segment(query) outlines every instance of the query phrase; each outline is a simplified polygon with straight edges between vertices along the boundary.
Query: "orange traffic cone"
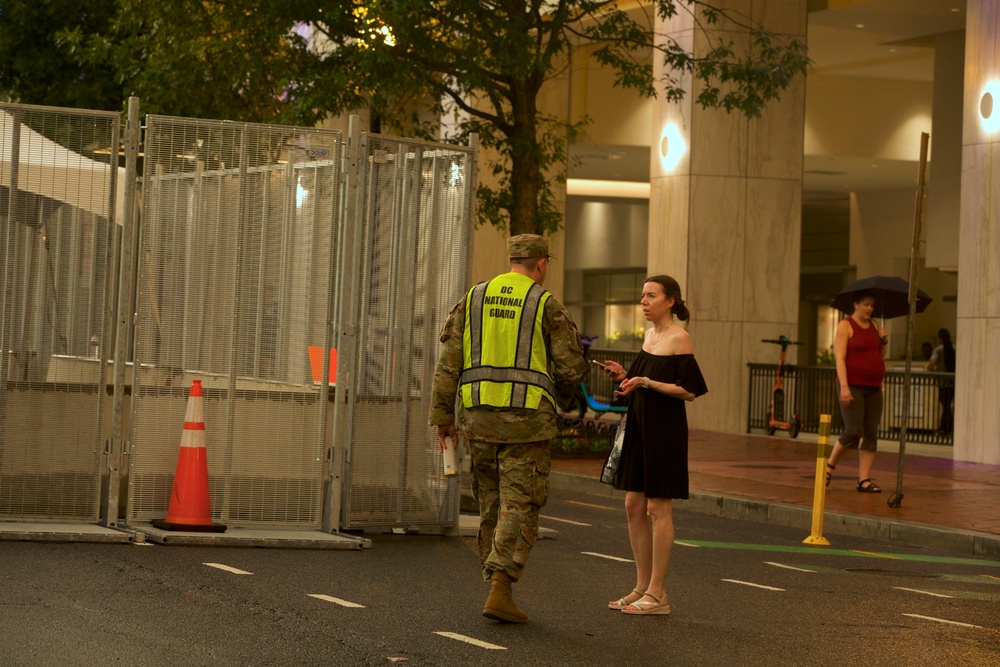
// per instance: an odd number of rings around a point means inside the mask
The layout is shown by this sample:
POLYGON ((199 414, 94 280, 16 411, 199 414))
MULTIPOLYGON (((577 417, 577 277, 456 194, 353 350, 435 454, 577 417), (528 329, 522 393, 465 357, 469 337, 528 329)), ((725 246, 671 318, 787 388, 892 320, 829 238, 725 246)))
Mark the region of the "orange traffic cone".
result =
POLYGON ((225 532, 227 526, 211 522, 210 503, 201 381, 195 379, 190 389, 169 509, 165 520, 151 520, 152 525, 162 529, 204 532, 225 532))

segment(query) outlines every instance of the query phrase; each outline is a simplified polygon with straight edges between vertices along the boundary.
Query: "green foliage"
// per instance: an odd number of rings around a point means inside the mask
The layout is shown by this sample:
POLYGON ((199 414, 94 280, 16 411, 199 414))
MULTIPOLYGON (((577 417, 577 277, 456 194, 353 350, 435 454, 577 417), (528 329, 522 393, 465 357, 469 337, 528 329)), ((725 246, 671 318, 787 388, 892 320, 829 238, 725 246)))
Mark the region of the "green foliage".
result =
POLYGON ((0 100, 52 106, 86 108, 102 110, 121 110, 125 103, 125 96, 111 66, 98 60, 90 61, 83 59, 68 46, 60 43, 56 36, 60 31, 72 28, 84 33, 95 34, 106 30, 114 17, 115 5, 107 0, 50 0, 27 2, 0 2, 0 100))
POLYGON ((587 458, 596 457, 606 457, 612 446, 611 438, 614 433, 613 427, 599 432, 592 428, 588 428, 581 424, 566 426, 561 427, 557 436, 551 440, 550 447, 554 456, 577 457, 587 458))
POLYGON ((86 62, 100 63, 114 69, 116 82, 130 94, 140 95, 145 112, 257 122, 314 123, 324 114, 296 102, 307 64, 313 60, 303 39, 290 30, 290 18, 270 11, 279 7, 249 0, 226 2, 194 0, 119 0, 117 14, 105 31, 91 32, 77 25, 60 31, 58 41, 86 62))
POLYGON ((836 358, 832 347, 828 349, 817 351, 816 360, 817 365, 835 365, 836 358))
MULTIPOLYGON (((249 121, 313 124, 324 117, 368 107, 375 131, 439 138, 464 143, 474 131, 488 160, 484 168, 495 176, 495 185, 479 185, 479 221, 516 233, 556 231, 562 223, 553 185, 565 180, 567 145, 588 123, 543 113, 538 105, 545 82, 565 74, 573 48, 594 47, 594 59, 613 70, 615 85, 676 102, 687 94, 680 81, 688 75, 702 82, 696 103, 754 117, 804 70, 808 62, 802 43, 781 40, 699 0, 652 0, 646 8, 665 18, 683 11, 694 13, 701 28, 725 21, 727 33, 750 35, 750 53, 741 58, 732 43, 716 40, 704 55, 695 56, 667 36, 656 34, 652 14, 626 12, 613 0, 510 0, 501 3, 463 0, 117 0, 117 15, 96 24, 76 21, 47 22, 42 30, 55 35, 62 59, 71 54, 78 70, 111 72, 116 89, 140 96, 147 112, 249 121), (665 80, 655 82, 649 52, 667 64, 665 80)), ((9 52, 0 51, 0 60, 9 60, 9 52)))

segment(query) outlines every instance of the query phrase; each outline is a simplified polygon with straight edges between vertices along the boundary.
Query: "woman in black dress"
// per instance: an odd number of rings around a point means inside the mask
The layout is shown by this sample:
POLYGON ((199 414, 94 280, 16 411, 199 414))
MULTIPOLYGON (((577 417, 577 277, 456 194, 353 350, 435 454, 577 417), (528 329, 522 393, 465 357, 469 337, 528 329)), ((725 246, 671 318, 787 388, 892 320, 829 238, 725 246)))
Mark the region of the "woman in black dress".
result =
POLYGON ((665 581, 674 538, 672 498, 688 499, 688 432, 685 404, 708 391, 692 350, 690 338, 685 329, 675 324, 674 319, 688 321, 689 313, 682 299, 678 283, 667 275, 654 275, 645 281, 641 303, 645 317, 652 325, 646 332, 641 352, 627 371, 613 361, 605 361, 605 371, 621 388, 616 394, 629 397, 623 448, 619 466, 619 488, 626 491, 625 505, 631 545, 636 564, 636 585, 632 592, 620 599, 609 603, 609 608, 636 615, 665 615, 671 613, 665 591, 665 581))

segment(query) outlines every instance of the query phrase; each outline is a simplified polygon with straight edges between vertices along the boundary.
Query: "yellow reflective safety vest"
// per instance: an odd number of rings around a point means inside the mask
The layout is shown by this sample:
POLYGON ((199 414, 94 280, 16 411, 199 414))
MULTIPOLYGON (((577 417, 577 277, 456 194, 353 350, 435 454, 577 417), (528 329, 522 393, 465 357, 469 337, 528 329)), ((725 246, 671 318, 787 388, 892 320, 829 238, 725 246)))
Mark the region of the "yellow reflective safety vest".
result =
POLYGON ((464 355, 463 370, 459 380, 463 407, 483 406, 537 409, 543 396, 554 405, 555 388, 548 371, 548 357, 543 334, 544 306, 551 295, 528 276, 511 272, 475 286, 467 293, 463 346, 464 355))

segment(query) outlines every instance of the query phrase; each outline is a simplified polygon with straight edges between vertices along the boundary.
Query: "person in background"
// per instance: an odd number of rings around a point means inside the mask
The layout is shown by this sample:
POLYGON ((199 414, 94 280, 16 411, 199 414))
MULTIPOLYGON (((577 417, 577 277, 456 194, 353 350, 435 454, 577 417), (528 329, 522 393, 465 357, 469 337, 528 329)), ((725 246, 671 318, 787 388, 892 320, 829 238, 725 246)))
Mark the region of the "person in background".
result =
MULTIPOLYGON (((940 328, 938 332, 938 339, 942 342, 933 351, 928 361, 927 370, 932 371, 938 370, 948 373, 955 373, 956 359, 955 349, 952 343, 950 333, 946 328, 940 328), (940 363, 941 369, 937 368, 940 363)), ((952 432, 954 427, 952 404, 954 397, 954 389, 953 378, 943 382, 939 389, 939 401, 942 406, 942 415, 939 427, 939 433, 948 434, 952 432)))
POLYGON ((620 383, 618 395, 628 397, 628 410, 617 487, 626 491, 625 506, 631 547, 636 565, 636 583, 632 592, 620 599, 608 603, 608 607, 630 615, 668 615, 670 611, 665 589, 667 572, 674 539, 671 499, 689 497, 688 470, 688 432, 685 403, 707 392, 706 384, 694 356, 690 337, 684 328, 675 325, 674 317, 687 322, 689 315, 676 280, 667 275, 654 275, 646 279, 641 300, 644 317, 652 325, 646 330, 642 349, 627 371, 616 362, 608 360, 601 366, 612 381, 620 383))
POLYGON ((443 343, 433 383, 430 423, 435 426, 439 447, 444 449, 444 439, 462 433, 471 451, 474 496, 479 504, 480 520, 478 550, 484 579, 492 584, 482 612, 485 617, 505 623, 525 623, 528 617, 513 601, 511 584, 520 580, 529 554, 537 538, 539 510, 547 500, 551 465, 549 442, 558 432, 555 405, 567 410, 587 369, 575 323, 565 307, 541 287, 550 261, 547 239, 537 235, 517 235, 506 241, 511 271, 474 287, 450 312, 439 339, 443 343))
POLYGON ((926 341, 921 344, 921 353, 924 361, 930 361, 933 355, 933 345, 929 342, 926 341))
POLYGON ((834 344, 840 401, 844 425, 844 431, 834 446, 827 462, 826 483, 828 487, 837 464, 848 449, 859 448, 859 467, 857 491, 864 493, 880 493, 882 489, 871 480, 871 473, 877 448, 877 437, 883 406, 882 386, 885 375, 884 355, 888 341, 885 328, 878 329, 871 318, 874 306, 874 295, 868 291, 859 291, 853 297, 853 313, 838 323, 834 344))

